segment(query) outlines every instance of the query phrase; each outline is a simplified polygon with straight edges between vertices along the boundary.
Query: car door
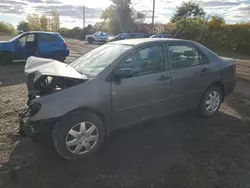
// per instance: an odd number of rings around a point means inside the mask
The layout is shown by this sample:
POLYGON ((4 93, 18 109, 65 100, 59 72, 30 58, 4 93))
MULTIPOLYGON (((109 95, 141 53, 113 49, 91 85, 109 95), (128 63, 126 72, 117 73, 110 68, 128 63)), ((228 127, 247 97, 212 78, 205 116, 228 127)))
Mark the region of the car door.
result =
POLYGON ((24 35, 22 36, 18 39, 17 39, 15 43, 15 47, 14 60, 25 60, 27 57, 27 52, 26 43, 27 35, 24 35))
POLYGON ((106 41, 107 39, 107 33, 103 32, 102 32, 100 36, 100 41, 106 41))
POLYGON ((101 32, 98 32, 94 34, 94 39, 96 42, 100 42, 101 40, 101 32))
POLYGON ((144 47, 138 50, 128 57, 114 70, 114 75, 116 71, 124 69, 128 69, 132 71, 131 77, 123 78, 117 81, 114 77, 111 86, 112 98, 112 106, 114 118, 114 125, 119 126, 125 125, 134 122, 158 115, 168 113, 169 110, 166 104, 168 99, 170 95, 170 74, 165 54, 165 47, 162 45, 154 45, 150 46, 144 47))
POLYGON ((49 34, 45 33, 39 33, 38 36, 38 55, 39 57, 48 58, 53 58, 55 56, 56 52, 60 50, 62 48, 60 48, 62 44, 58 42, 56 35, 49 34))
POLYGON ((171 94, 172 102, 171 106, 176 110, 178 110, 198 105, 200 98, 202 94, 208 86, 212 83, 215 72, 212 71, 212 64, 209 63, 208 59, 204 53, 194 45, 187 43, 175 43, 173 44, 168 44, 168 53, 171 70, 171 77, 172 75, 171 84, 171 94))
POLYGON ((26 35, 28 36, 27 37, 25 46, 27 50, 27 58, 31 56, 36 56, 37 54, 37 34, 35 33, 31 33, 26 35))

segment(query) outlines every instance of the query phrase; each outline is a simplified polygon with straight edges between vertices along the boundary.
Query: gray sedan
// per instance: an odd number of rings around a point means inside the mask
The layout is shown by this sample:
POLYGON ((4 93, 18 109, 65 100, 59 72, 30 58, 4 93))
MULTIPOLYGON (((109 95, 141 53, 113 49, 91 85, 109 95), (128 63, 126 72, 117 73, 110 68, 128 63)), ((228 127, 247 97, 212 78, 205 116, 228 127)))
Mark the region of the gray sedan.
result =
POLYGON ((64 64, 57 61, 38 58, 33 57, 29 58, 25 66, 25 73, 27 77, 27 85, 29 92, 28 108, 20 113, 20 135, 36 136, 38 134, 45 134, 45 130, 50 130, 56 150, 63 157, 69 160, 76 160, 88 156, 100 147, 111 131, 159 116, 166 115, 192 108, 196 108, 201 116, 206 118, 215 115, 226 96, 233 91, 235 84, 235 71, 236 65, 234 59, 222 58, 200 44, 190 41, 175 39, 149 39, 136 39, 113 42, 100 46, 79 58, 69 65, 64 64))

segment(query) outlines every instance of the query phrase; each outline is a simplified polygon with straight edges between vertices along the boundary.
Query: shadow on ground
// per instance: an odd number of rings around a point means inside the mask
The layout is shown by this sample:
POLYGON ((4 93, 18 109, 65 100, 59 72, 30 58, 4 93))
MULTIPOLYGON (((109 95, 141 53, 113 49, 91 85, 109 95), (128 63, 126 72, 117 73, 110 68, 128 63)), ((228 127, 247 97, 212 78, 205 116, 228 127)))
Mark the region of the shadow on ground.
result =
POLYGON ((188 112, 156 120, 131 128, 113 133, 110 138, 97 153, 84 160, 75 162, 69 162, 64 160, 58 156, 50 144, 34 144, 30 139, 23 139, 15 148, 10 156, 9 162, 2 167, 0 187, 12 187, 19 188, 23 187, 27 188, 31 187, 42 188, 58 187, 63 188, 92 187, 96 188, 105 187, 155 187, 159 188, 163 187, 180 188, 189 187, 196 188, 225 187, 229 188, 244 187, 248 187, 250 183, 249 173, 250 161, 250 154, 249 150, 250 136, 249 122, 246 122, 221 112, 211 119, 204 119, 198 118, 194 112, 188 112))

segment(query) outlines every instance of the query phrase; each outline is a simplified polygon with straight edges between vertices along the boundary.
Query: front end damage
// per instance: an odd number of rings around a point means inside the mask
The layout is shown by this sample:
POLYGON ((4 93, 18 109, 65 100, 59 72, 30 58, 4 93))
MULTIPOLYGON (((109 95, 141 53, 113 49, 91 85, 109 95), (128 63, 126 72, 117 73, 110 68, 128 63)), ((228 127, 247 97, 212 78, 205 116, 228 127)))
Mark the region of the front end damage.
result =
POLYGON ((20 122, 19 131, 20 135, 24 137, 27 136, 34 136, 40 133, 45 129, 46 129, 57 121, 54 119, 47 119, 36 121, 32 121, 32 117, 36 115, 42 107, 43 104, 41 98, 46 97, 46 96, 63 90, 84 82, 87 80, 86 76, 82 75, 70 66, 66 64, 50 59, 38 58, 34 57, 30 57, 27 61, 24 72, 26 76, 26 82, 28 93, 27 107, 19 113, 19 124, 20 122))

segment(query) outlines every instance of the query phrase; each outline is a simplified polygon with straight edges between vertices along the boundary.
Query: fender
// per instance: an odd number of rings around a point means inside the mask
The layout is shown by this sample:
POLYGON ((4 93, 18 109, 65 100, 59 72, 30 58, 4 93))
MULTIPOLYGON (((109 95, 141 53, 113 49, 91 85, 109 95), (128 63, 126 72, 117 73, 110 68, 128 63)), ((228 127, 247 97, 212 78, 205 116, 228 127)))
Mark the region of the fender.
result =
POLYGON ((15 46, 14 42, 0 42, 0 52, 6 51, 11 52, 15 52, 15 46))

